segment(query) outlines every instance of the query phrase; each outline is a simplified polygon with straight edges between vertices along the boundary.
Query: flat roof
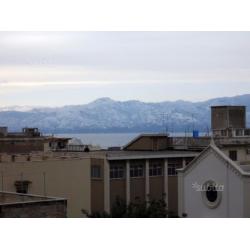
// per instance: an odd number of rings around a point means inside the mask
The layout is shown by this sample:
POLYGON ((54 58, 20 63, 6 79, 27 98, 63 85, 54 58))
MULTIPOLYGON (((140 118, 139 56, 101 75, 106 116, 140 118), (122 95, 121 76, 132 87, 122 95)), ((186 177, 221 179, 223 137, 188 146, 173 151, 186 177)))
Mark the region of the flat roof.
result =
POLYGON ((163 151, 115 151, 107 152, 107 159, 110 160, 116 160, 135 159, 143 159, 162 158, 167 158, 186 157, 194 157, 198 155, 199 155, 200 152, 193 151, 177 150, 165 150, 163 151))
POLYGON ((16 193, 14 192, 0 191, 0 206, 3 205, 11 205, 15 204, 32 203, 36 202, 53 201, 66 201, 66 199, 62 198, 50 197, 37 195, 27 194, 16 193))
POLYGON ((246 108, 246 106, 242 105, 214 105, 216 106, 211 106, 211 108, 223 108, 230 107, 228 108, 233 107, 237 107, 246 108))
POLYGON ((65 141, 70 140, 73 138, 62 137, 64 138, 56 137, 43 136, 35 137, 30 137, 26 136, 20 137, 22 136, 18 137, 13 137, 7 136, 5 137, 0 137, 0 141, 65 141))

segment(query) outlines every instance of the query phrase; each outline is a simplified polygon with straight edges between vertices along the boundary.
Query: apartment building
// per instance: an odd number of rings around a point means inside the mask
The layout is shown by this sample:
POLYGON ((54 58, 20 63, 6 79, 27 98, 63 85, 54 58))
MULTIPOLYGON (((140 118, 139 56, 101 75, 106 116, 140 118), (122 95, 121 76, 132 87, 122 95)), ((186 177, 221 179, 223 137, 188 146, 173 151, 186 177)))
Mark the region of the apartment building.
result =
POLYGON ((49 154, 43 153, 29 154, 29 160, 25 154, 16 155, 15 161, 12 161, 11 155, 2 155, 2 160, 0 163, 0 187, 2 191, 15 192, 27 194, 32 194, 45 196, 60 197, 67 199, 67 217, 82 217, 81 208, 90 211, 91 207, 90 206, 90 160, 89 156, 85 157, 84 156, 68 155, 69 156, 54 154, 51 151, 49 154))
POLYGON ((196 151, 167 149, 169 138, 164 134, 153 134, 151 135, 141 135, 123 148, 122 150, 114 151, 102 150, 86 152, 44 152, 29 154, 16 154, 14 162, 10 154, 1 154, 0 171, 1 175, 0 182, 0 187, 4 190, 9 191, 62 197, 67 199, 68 203, 68 217, 83 217, 82 210, 83 209, 89 212, 104 211, 109 212, 117 197, 127 202, 141 202, 156 199, 165 199, 168 205, 169 210, 177 215, 178 207, 178 197, 177 168, 181 168, 187 164, 200 153, 196 151))
POLYGON ((23 128, 21 132, 9 132, 7 127, 0 127, 0 153, 4 153, 15 154, 35 152, 46 151, 57 148, 62 149, 68 145, 68 141, 72 138, 57 138, 53 136, 43 136, 40 131, 36 128, 23 128))
POLYGON ((168 206, 170 212, 177 214, 178 208, 178 196, 177 169, 185 166, 195 157, 200 153, 195 151, 167 149, 169 138, 163 134, 151 134, 146 135, 141 135, 133 140, 120 151, 109 151, 105 153, 104 163, 102 166, 101 159, 98 161, 92 161, 91 170, 91 204, 92 212, 103 210, 109 211, 118 197, 123 200, 128 204, 131 202, 142 202, 146 201, 164 199, 168 206))

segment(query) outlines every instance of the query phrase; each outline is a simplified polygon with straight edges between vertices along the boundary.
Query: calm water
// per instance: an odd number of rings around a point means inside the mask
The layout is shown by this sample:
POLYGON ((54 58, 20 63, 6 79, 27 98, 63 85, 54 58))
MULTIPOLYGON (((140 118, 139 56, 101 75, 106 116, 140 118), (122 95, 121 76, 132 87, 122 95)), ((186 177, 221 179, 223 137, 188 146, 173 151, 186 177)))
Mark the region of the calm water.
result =
POLYGON ((58 136, 67 137, 80 139, 81 140, 83 144, 87 144, 98 145, 102 147, 103 148, 105 148, 113 146, 123 146, 126 144, 135 137, 139 135, 139 133, 91 133, 84 133, 80 134, 59 134, 55 136, 58 136))
MULTIPOLYGON (((125 145, 134 138, 140 134, 141 133, 83 133, 79 134, 58 134, 55 136, 60 137, 67 137, 80 139, 83 144, 87 144, 98 145, 102 147, 103 148, 105 148, 113 146, 123 146, 125 145)), ((183 136, 186 134, 184 133, 175 133, 174 136, 183 136)))

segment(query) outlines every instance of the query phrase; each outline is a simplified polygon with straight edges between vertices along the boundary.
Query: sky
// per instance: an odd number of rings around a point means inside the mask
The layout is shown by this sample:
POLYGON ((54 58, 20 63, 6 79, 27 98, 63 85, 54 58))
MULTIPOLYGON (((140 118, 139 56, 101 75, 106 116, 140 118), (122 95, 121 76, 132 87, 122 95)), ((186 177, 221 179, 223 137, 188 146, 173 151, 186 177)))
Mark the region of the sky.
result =
POLYGON ((0 32, 0 106, 60 106, 73 104, 85 104, 102 97, 109 97, 115 100, 139 100, 147 102, 153 102, 181 100, 200 101, 223 96, 232 96, 250 93, 250 32, 158 32, 153 32, 0 32))

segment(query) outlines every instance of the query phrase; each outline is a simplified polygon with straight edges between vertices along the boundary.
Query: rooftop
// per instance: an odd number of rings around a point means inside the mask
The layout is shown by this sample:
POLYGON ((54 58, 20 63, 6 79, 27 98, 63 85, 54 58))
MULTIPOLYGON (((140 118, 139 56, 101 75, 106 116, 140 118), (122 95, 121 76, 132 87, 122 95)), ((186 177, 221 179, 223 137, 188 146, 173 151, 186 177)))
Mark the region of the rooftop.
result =
POLYGON ((19 204, 28 203, 40 202, 51 201, 66 201, 66 199, 60 198, 51 197, 41 196, 37 195, 25 194, 10 192, 0 191, 0 206, 5 205, 19 204))
POLYGON ((216 106, 211 106, 211 108, 235 108, 233 107, 240 108, 238 107, 242 108, 246 108, 245 107, 244 105, 214 105, 216 106))
POLYGON ((199 152, 194 151, 176 150, 163 150, 161 151, 113 151, 107 152, 107 159, 110 160, 114 160, 131 159, 135 159, 160 158, 164 158, 187 157, 194 157, 200 154, 199 153, 199 152))

